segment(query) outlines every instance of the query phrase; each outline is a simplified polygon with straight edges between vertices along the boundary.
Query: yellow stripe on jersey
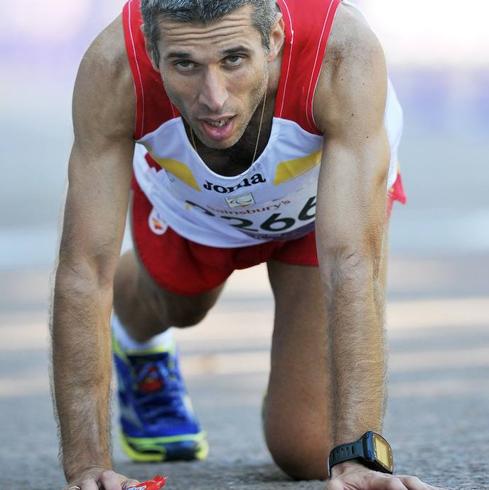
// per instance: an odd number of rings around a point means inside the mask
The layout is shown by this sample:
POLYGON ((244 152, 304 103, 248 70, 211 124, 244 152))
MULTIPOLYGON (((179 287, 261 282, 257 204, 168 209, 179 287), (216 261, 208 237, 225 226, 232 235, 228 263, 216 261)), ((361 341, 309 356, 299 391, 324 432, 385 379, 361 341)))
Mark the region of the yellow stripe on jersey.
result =
POLYGON ((277 165, 274 180, 274 185, 278 185, 298 177, 319 164, 321 160, 322 151, 318 151, 305 157, 282 162, 277 165))
POLYGON ((187 184, 189 186, 200 192, 201 190, 193 174, 189 168, 183 163, 177 160, 172 159, 158 158, 152 154, 152 158, 164 169, 171 173, 180 180, 187 184))

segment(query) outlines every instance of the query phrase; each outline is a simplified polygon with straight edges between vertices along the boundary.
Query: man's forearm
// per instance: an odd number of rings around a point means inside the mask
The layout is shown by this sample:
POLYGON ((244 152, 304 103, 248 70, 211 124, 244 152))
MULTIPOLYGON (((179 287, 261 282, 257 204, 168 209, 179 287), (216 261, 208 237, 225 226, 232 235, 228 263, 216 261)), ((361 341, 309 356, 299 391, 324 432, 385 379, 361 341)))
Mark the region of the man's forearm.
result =
POLYGON ((350 442, 356 439, 368 430, 381 431, 385 401, 385 371, 384 314, 384 276, 381 265, 361 254, 338 254, 324 261, 329 265, 322 275, 326 285, 327 308, 331 333, 331 353, 333 376, 335 387, 335 445, 350 442))
POLYGON ((53 387, 60 430, 63 465, 66 477, 70 479, 82 470, 92 466, 110 467, 109 407, 111 372, 110 332, 108 324, 112 299, 112 287, 101 287, 87 266, 77 270, 60 264, 56 276, 52 324, 53 374, 53 387))

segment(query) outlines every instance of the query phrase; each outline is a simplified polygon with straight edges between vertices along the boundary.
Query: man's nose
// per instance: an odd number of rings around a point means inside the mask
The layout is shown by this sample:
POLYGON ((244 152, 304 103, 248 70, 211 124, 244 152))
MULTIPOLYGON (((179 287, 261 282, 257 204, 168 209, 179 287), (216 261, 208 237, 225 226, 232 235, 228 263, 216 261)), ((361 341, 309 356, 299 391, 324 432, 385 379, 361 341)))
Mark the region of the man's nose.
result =
POLYGON ((217 113, 221 112, 228 98, 228 94, 225 82, 225 77, 220 73, 218 68, 209 67, 206 71, 202 86, 199 93, 199 103, 206 106, 210 113, 217 113))

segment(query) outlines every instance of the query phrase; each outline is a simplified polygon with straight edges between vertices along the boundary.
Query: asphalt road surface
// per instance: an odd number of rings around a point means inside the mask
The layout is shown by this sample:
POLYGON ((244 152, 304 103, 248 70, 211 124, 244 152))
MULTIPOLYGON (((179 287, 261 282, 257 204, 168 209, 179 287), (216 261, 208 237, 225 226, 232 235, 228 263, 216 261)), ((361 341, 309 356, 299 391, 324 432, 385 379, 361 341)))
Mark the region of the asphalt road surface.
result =
MULTIPOLYGON (((415 474, 431 483, 454 489, 489 489, 487 454, 489 442, 489 300, 486 271, 489 265, 489 254, 448 259, 432 258, 394 258, 391 262, 391 290, 388 311, 388 330, 390 349, 389 401, 385 434, 393 444, 398 472, 415 474)), ((273 305, 263 266, 233 275, 216 309, 200 326, 178 333, 183 368, 196 409, 208 433, 212 451, 206 462, 147 465, 130 463, 121 453, 115 435, 114 454, 116 470, 144 480, 160 471, 169 477, 167 488, 175 490, 202 489, 323 489, 324 482, 293 482, 274 466, 264 444, 260 427, 260 407, 267 380, 273 305)), ((62 488, 63 478, 57 459, 57 439, 49 392, 47 306, 49 294, 47 269, 27 271, 5 271, 0 274, 0 435, 0 489, 49 490, 62 488)))

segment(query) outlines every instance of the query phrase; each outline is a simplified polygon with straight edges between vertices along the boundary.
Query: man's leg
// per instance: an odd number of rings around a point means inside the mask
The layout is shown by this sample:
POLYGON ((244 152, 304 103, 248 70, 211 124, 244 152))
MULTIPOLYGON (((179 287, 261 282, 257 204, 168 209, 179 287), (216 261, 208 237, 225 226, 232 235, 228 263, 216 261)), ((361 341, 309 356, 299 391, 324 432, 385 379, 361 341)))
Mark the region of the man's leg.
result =
MULTIPOLYGON (((114 335, 114 359, 118 377, 118 392, 121 427, 121 441, 124 452, 134 461, 149 462, 176 460, 204 459, 208 451, 206 437, 193 411, 180 371, 176 347, 170 332, 164 332, 171 326, 184 327, 194 325, 200 321, 216 301, 222 286, 205 293, 189 296, 175 294, 158 286, 139 262, 134 252, 129 252, 121 258, 114 282, 114 306, 115 314, 112 320, 114 335)), ((179 264, 166 264, 175 267, 179 264)))
POLYGON ((195 325, 201 321, 216 302, 222 289, 223 285, 198 295, 185 296, 173 293, 158 286, 148 274, 137 258, 133 250, 121 256, 114 282, 114 310, 130 337, 139 342, 145 342, 155 335, 166 330, 171 326, 178 327, 187 327, 195 325))
POLYGON ((295 266, 273 261, 268 264, 269 276, 275 299, 275 321, 272 345, 271 371, 264 411, 264 428, 267 445, 276 463, 290 476, 302 479, 323 479, 327 477, 327 465, 326 461, 333 435, 332 406, 333 401, 327 344, 327 333, 328 329, 323 291, 317 267, 295 266))
MULTIPOLYGON (((267 444, 276 463, 290 476, 301 479, 323 479, 327 477, 327 459, 332 448, 334 421, 331 361, 328 351, 329 320, 326 315, 325 298, 318 267, 295 266, 273 261, 268 264, 269 277, 275 299, 275 320, 272 347, 271 370, 266 401, 264 407, 264 428, 267 444)), ((380 265, 382 296, 385 290, 387 271, 388 245, 387 226, 380 265)))

